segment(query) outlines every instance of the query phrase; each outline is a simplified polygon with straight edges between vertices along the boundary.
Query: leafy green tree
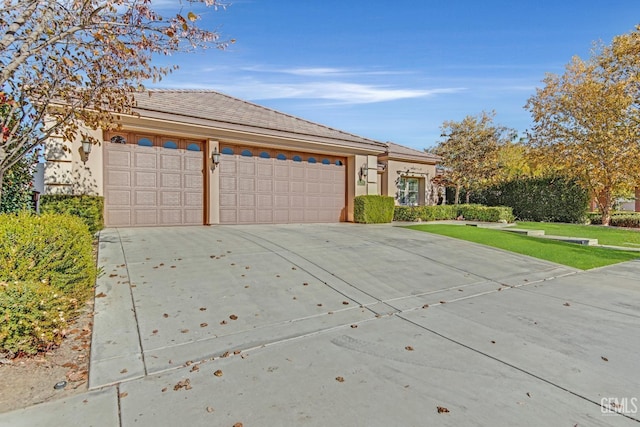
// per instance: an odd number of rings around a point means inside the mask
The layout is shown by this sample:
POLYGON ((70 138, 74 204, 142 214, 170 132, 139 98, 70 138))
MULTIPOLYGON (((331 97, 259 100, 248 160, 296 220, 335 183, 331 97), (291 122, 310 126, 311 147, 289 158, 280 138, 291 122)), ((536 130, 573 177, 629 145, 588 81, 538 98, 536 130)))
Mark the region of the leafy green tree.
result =
POLYGON ((563 170, 565 174, 578 178, 589 191, 602 214, 603 224, 608 225, 616 198, 640 184, 640 54, 640 26, 633 32, 615 37, 611 45, 599 45, 595 47, 590 58, 586 60, 574 56, 562 75, 550 74, 543 80, 544 84, 528 101, 525 108, 531 112, 534 122, 529 141, 530 146, 536 149, 543 159, 563 170))
POLYGON ((443 140, 433 149, 434 153, 440 156, 444 174, 438 179, 455 187, 455 204, 459 203, 460 190, 465 189, 467 203, 472 192, 494 181, 499 169, 499 149, 516 136, 514 130, 492 123, 496 112, 483 112, 477 116, 466 116, 461 122, 451 121, 445 121, 441 127, 443 140))

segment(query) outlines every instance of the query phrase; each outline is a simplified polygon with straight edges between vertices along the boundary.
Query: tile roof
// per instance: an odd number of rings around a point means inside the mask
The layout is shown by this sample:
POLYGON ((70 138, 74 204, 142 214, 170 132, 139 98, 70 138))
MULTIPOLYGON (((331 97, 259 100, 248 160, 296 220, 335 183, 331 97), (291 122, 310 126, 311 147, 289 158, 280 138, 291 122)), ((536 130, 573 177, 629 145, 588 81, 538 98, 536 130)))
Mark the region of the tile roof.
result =
POLYGON ((440 157, 434 154, 428 153, 424 151, 420 151, 391 142, 387 142, 387 153, 388 157, 392 158, 396 158, 410 160, 418 160, 418 159, 429 162, 435 162, 441 159, 440 157))
POLYGON ((135 94, 136 105, 133 109, 143 117, 166 118, 190 124, 200 124, 203 120, 215 127, 223 129, 264 133, 268 135, 289 137, 301 139, 317 139, 330 140, 349 145, 362 145, 382 151, 385 149, 386 144, 325 126, 239 99, 212 90, 174 90, 153 89, 135 94))

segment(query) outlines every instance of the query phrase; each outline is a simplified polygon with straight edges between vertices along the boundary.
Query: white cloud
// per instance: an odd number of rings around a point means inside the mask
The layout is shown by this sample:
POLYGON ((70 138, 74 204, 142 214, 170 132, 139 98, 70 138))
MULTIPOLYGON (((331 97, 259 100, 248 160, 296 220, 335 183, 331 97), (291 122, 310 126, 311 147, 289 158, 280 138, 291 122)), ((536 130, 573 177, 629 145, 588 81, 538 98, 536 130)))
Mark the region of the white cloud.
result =
POLYGON ((336 102, 346 104, 361 104, 385 102, 404 99, 428 97, 440 94, 456 93, 465 90, 464 88, 438 88, 432 89, 398 88, 386 86, 362 84, 337 81, 323 82, 279 83, 262 82, 254 80, 247 80, 243 81, 229 82, 221 85, 185 83, 169 86, 173 88, 186 87, 218 90, 240 98, 254 100, 277 99, 312 99, 336 102))

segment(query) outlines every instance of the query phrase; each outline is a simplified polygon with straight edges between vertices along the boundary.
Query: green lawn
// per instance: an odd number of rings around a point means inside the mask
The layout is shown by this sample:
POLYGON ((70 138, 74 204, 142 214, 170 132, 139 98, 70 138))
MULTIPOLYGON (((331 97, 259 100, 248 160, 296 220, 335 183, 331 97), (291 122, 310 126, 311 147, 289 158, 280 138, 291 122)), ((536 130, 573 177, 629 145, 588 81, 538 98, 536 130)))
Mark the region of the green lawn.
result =
POLYGON ((597 238, 599 243, 605 245, 621 246, 633 248, 640 248, 640 231, 633 229, 628 229, 612 228, 600 226, 569 224, 530 222, 518 222, 516 228, 544 230, 546 235, 552 235, 578 237, 597 238))
MULTIPOLYGON (((542 259, 580 269, 585 270, 640 258, 640 252, 622 251, 596 247, 592 247, 525 236, 498 230, 456 225, 432 224, 421 224, 423 225, 408 226, 407 228, 452 237, 502 249, 509 251, 542 259)), ((559 230, 554 230, 552 234, 560 235, 559 230)), ((591 237, 583 234, 575 237, 591 237)))

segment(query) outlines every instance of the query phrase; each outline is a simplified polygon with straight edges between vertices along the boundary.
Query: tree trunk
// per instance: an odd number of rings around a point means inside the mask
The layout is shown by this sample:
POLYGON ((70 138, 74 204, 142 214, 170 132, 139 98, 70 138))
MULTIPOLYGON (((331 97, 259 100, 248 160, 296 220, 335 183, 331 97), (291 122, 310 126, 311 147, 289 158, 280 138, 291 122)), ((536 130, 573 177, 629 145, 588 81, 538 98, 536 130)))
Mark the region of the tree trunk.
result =
POLYGON ((468 204, 470 203, 470 198, 471 192, 468 190, 467 189, 466 194, 465 203, 468 204))
POLYGON ((602 215, 602 225, 606 226, 610 225, 612 209, 613 209, 613 200, 612 195, 610 189, 605 189, 598 194, 597 200, 598 206, 602 215))
POLYGON ((459 204, 459 198, 461 186, 460 185, 456 185, 455 196, 454 200, 454 204, 457 205, 459 204))

